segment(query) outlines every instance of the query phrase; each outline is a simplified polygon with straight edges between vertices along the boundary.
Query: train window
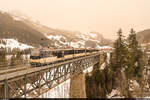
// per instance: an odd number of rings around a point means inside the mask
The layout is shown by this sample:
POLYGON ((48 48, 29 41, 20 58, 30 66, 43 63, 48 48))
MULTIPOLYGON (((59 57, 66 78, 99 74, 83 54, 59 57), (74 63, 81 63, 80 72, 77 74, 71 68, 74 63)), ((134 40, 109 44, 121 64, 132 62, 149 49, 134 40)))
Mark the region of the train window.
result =
POLYGON ((49 51, 49 56, 52 57, 53 57, 53 52, 51 51, 49 51))
POLYGON ((57 51, 57 57, 59 58, 64 57, 64 56, 63 52, 59 51, 58 53, 57 51))
POLYGON ((72 50, 66 50, 65 52, 64 50, 64 55, 69 55, 74 53, 74 51, 72 50))
POLYGON ((52 51, 52 55, 55 56, 57 56, 57 52, 56 51, 52 51))
POLYGON ((40 53, 40 57, 45 58, 46 56, 46 52, 45 51, 41 51, 40 53))

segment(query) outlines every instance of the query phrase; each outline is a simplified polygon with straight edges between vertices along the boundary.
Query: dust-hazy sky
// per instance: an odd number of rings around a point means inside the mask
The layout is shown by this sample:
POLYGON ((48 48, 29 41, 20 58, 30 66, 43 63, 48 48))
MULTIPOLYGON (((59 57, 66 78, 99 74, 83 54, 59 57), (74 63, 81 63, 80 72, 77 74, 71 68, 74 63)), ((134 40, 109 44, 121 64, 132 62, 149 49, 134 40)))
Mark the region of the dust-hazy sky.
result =
POLYGON ((150 28, 150 0, 0 0, 0 9, 9 11, 13 10, 17 10, 22 12, 31 17, 38 20, 43 24, 53 28, 57 28, 85 32, 96 31, 101 33, 109 38, 114 38, 115 32, 120 28, 122 28, 125 33, 123 34, 127 34, 131 27, 138 31, 145 29, 150 28))

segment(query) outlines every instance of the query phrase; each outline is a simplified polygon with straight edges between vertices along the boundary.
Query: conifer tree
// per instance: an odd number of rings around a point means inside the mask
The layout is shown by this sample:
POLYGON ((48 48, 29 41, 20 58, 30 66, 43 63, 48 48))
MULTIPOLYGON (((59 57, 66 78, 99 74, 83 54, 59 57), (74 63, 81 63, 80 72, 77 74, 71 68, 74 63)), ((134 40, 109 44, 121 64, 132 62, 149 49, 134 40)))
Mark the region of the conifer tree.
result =
POLYGON ((143 60, 142 62, 143 54, 141 50, 140 51, 140 46, 138 45, 138 41, 136 39, 136 34, 134 30, 132 28, 131 30, 128 38, 128 42, 129 56, 129 60, 130 58, 129 62, 128 67, 126 71, 127 71, 128 76, 132 77, 133 75, 136 76, 141 76, 143 67, 144 65, 143 60))
POLYGON ((111 60, 110 65, 112 68, 113 72, 112 76, 113 74, 113 80, 112 78, 113 83, 111 84, 113 84, 113 88, 115 88, 119 86, 121 90, 120 90, 122 94, 123 95, 127 97, 131 96, 130 95, 129 91, 128 90, 129 86, 128 82, 129 83, 127 79, 126 81, 126 76, 123 70, 127 67, 128 63, 128 59, 129 61, 128 57, 129 53, 128 55, 128 50, 126 41, 123 35, 122 36, 122 31, 121 29, 117 32, 118 36, 118 37, 114 44, 114 51, 111 55, 111 59, 109 60, 111 60))
POLYGON ((17 64, 15 63, 16 59, 16 58, 14 54, 13 54, 11 58, 10 66, 15 66, 17 64))
POLYGON ((4 48, 0 48, 0 67, 7 67, 8 63, 6 57, 6 50, 4 48))
POLYGON ((113 69, 113 70, 118 72, 122 70, 121 69, 127 65, 127 59, 128 61, 127 54, 128 52, 126 43, 125 42, 124 35, 123 37, 122 32, 121 28, 118 32, 118 39, 115 41, 114 46, 115 50, 114 51, 113 64, 112 63, 113 69))
POLYGON ((134 30, 132 28, 128 37, 128 45, 129 57, 128 66, 126 70, 126 74, 127 78, 129 78, 133 77, 134 69, 135 71, 136 61, 137 54, 138 48, 137 50, 138 46, 138 41, 136 39, 136 35, 134 30))
POLYGON ((150 57, 148 60, 148 66, 150 66, 150 57))
POLYGON ((16 60, 17 65, 22 64, 23 63, 23 59, 21 51, 17 51, 16 60))

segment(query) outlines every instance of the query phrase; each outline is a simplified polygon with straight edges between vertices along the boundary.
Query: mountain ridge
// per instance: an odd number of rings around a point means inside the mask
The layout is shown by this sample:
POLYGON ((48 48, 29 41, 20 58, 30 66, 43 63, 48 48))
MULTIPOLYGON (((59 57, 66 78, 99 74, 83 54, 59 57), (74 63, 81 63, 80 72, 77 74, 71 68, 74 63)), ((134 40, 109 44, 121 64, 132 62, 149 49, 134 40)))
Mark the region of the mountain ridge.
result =
POLYGON ((137 39, 139 42, 140 43, 150 43, 150 29, 145 29, 145 30, 137 32, 137 39))
POLYGON ((19 41, 23 43, 27 43, 28 45, 37 46, 43 42, 41 39, 41 38, 45 38, 44 42, 50 42, 50 40, 46 38, 43 34, 32 28, 25 24, 23 23, 25 22, 19 21, 14 20, 12 16, 9 15, 11 14, 5 13, 1 13, 0 11, 0 23, 1 21, 0 26, 0 38, 17 38, 18 40, 19 41))
POLYGON ((19 42, 23 43, 27 43, 28 45, 35 46, 37 47, 41 45, 44 46, 56 47, 60 48, 64 47, 68 47, 70 43, 71 48, 72 47, 85 47, 85 43, 87 47, 93 47, 93 48, 105 45, 109 45, 113 42, 112 41, 104 38, 103 35, 97 32, 83 33, 82 33, 78 31, 72 31, 61 29, 54 29, 41 24, 34 21, 29 17, 25 16, 17 15, 17 13, 6 13, 8 12, 1 13, 0 11, 0 21, 3 23, 0 23, 0 37, 3 38, 14 38, 18 39, 19 42))

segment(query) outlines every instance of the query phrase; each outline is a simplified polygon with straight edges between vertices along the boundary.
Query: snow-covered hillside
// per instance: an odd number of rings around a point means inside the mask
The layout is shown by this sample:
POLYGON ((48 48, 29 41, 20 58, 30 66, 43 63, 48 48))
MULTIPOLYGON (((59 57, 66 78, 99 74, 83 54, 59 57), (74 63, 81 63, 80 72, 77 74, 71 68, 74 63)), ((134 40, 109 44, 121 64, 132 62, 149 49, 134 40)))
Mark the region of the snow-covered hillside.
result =
MULTIPOLYGON (((107 39, 104 38, 100 33, 96 32, 92 32, 84 33, 76 31, 72 31, 60 29, 56 29, 50 28, 46 26, 41 24, 40 22, 25 15, 18 11, 12 11, 7 13, 13 18, 13 22, 14 21, 23 23, 26 24, 21 26, 23 27, 27 25, 28 26, 27 31, 29 30, 33 30, 30 32, 25 32, 18 35, 22 35, 20 36, 16 35, 18 36, 12 35, 16 38, 20 40, 29 42, 28 44, 31 43, 30 45, 32 45, 36 44, 37 47, 43 44, 47 46, 51 46, 57 48, 65 48, 69 47, 80 48, 98 48, 106 48, 102 46, 107 46, 111 44, 112 43, 111 40, 107 39), (35 39, 31 38, 33 37, 31 35, 34 35, 35 39), (26 36, 26 38, 24 38, 23 37, 25 34, 26 36), (33 33, 28 35, 27 34, 27 33, 33 33), (48 40, 44 42, 43 41, 43 40, 48 40), (34 32, 34 33, 31 32, 35 31, 34 32), (21 39, 23 38, 23 40, 21 39)), ((13 29, 16 30, 18 29, 13 29)), ((8 37, 9 33, 7 36, 8 37)))
POLYGON ((97 33, 92 33, 92 32, 90 33, 85 33, 75 34, 70 37, 67 37, 67 36, 63 34, 58 34, 60 35, 56 34, 50 34, 46 35, 47 38, 55 42, 54 45, 57 47, 66 47, 68 46, 76 48, 92 48, 103 49, 107 49, 107 48, 111 49, 111 47, 106 45, 107 46, 102 45, 103 40, 105 40, 101 35, 97 33))
POLYGON ((17 40, 13 39, 0 39, 0 48, 12 48, 10 49, 19 48, 20 50, 24 50, 29 48, 33 48, 34 47, 21 43, 20 44, 17 40))

